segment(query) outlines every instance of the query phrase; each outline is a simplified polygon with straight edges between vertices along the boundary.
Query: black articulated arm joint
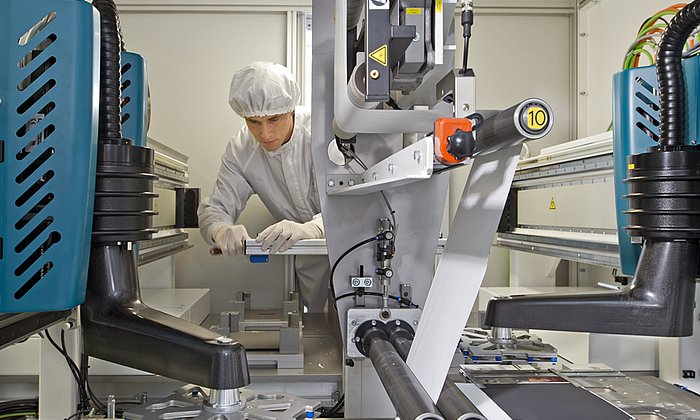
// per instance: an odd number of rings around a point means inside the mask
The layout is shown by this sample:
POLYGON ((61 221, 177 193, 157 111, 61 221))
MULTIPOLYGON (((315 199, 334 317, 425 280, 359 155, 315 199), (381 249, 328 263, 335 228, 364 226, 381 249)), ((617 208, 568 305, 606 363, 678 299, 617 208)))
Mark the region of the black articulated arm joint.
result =
POLYGON ((700 22, 700 2, 696 0, 683 8, 671 21, 660 43, 657 64, 657 72, 661 102, 660 144, 644 153, 629 156, 627 176, 629 209, 627 229, 632 237, 642 238, 643 246, 635 275, 629 287, 618 293, 566 295, 514 296, 490 300, 484 324, 493 327, 534 328, 543 329, 657 336, 687 336, 693 333, 693 314, 696 280, 698 273, 700 230, 700 148, 687 145, 686 133, 687 119, 685 83, 681 64, 682 50, 687 38, 700 22))
POLYGON ((101 14, 101 52, 99 142, 92 240, 86 300, 81 309, 81 317, 84 336, 84 350, 87 355, 182 381, 220 390, 234 389, 248 385, 250 381, 245 350, 242 345, 189 322, 150 308, 141 301, 134 242, 152 238, 153 199, 157 196, 152 193, 153 183, 157 178, 154 174, 154 152, 150 149, 133 145, 132 141, 122 138, 120 110, 120 56, 123 46, 116 5, 113 0, 94 0, 92 4, 101 14))

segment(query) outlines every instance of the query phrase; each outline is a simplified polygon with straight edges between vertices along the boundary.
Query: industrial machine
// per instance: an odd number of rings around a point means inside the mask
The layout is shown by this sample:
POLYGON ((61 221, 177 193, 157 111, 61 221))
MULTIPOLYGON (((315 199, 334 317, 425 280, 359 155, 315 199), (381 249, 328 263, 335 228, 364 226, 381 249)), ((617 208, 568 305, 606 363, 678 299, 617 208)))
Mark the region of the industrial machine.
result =
MULTIPOLYGON (((545 137, 555 120, 554 112, 542 98, 525 98, 506 110, 480 110, 475 101, 476 76, 467 65, 474 9, 471 0, 313 0, 313 158, 326 232, 326 248, 332 265, 329 309, 336 314, 345 356, 343 403, 346 417, 399 417, 403 419, 503 418, 503 411, 485 412, 480 369, 462 366, 463 377, 448 377, 468 317, 485 272, 489 250, 503 215, 523 141, 545 137), (449 170, 471 164, 470 175, 437 268, 433 273, 449 170), (455 37, 460 32, 465 44, 461 68, 454 69, 455 37), (340 150, 344 158, 337 164, 328 158, 329 145, 340 150), (460 12, 461 32, 455 28, 455 12, 460 12)), ((154 156, 144 144, 143 107, 126 119, 120 106, 145 102, 142 90, 125 103, 121 91, 142 83, 122 80, 124 54, 114 1, 36 0, 28 7, 21 0, 8 0, 0 5, 0 124, 0 190, 8 204, 0 220, 0 271, 5 279, 0 296, 3 346, 74 314, 66 328, 81 327, 84 357, 91 356, 195 384, 161 401, 142 404, 125 411, 130 418, 298 418, 311 415, 320 403, 282 394, 262 395, 243 388, 250 382, 245 348, 228 335, 247 318, 229 319, 222 334, 164 314, 143 304, 138 285, 136 241, 153 240, 154 156), (139 122, 128 139, 122 132, 122 122, 139 122)), ((657 146, 627 158, 627 230, 644 244, 630 289, 607 295, 514 297, 492 301, 485 319, 499 345, 508 345, 513 327, 677 336, 690 334, 698 256, 697 219, 698 151, 686 142, 686 103, 682 91, 680 48, 700 17, 700 3, 694 2, 671 23, 660 49, 659 104, 647 94, 642 119, 660 127, 657 146)), ((539 381, 583 383, 580 370, 568 375, 535 371, 508 375, 507 385, 539 381)), ((630 418, 628 400, 608 401, 575 391, 582 399, 619 418, 630 418)), ((80 387, 77 415, 90 412, 89 386, 80 387)), ((614 393, 630 378, 605 371, 614 393)), ((293 316, 279 333, 299 334, 293 316)), ((84 384, 83 371, 75 366, 76 381, 84 384)), ((553 362, 553 349, 543 349, 553 362)))

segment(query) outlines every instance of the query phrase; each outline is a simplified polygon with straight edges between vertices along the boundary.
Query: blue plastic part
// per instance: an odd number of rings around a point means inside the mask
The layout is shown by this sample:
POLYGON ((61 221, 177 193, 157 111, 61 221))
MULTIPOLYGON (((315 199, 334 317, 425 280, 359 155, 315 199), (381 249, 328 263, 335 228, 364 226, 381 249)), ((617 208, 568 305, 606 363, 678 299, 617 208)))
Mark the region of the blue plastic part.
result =
POLYGON ((122 137, 133 140, 135 145, 146 148, 147 136, 148 110, 148 91, 146 67, 144 58, 138 54, 130 52, 121 52, 121 58, 122 74, 121 81, 122 91, 121 95, 123 105, 121 110, 122 122, 122 137))
POLYGON ((85 296, 91 237, 97 151, 99 62, 99 14, 88 2, 73 0, 4 0, 0 4, 0 138, 4 145, 4 158, 0 163, 0 195, 3 204, 0 213, 0 312, 28 312, 69 309, 83 303, 85 296))
POLYGON ((249 258, 251 263, 268 263, 269 261, 269 256, 267 255, 251 255, 249 258))
MULTIPOLYGON (((613 140, 615 190, 619 247, 622 273, 628 276, 634 276, 642 245, 632 243, 629 234, 624 228, 627 224, 627 216, 623 213, 629 208, 626 196, 628 189, 624 180, 627 175, 627 157, 632 154, 643 153, 649 148, 657 145, 659 130, 659 100, 657 91, 658 85, 655 66, 648 66, 623 71, 613 76, 613 140)), ((697 98, 700 93, 700 56, 695 56, 683 61, 687 92, 688 126, 686 144, 690 144, 692 140, 697 140, 700 132, 700 123, 697 98)))
POLYGON ((553 363, 556 363, 558 359, 556 358, 558 357, 553 357, 549 360, 553 363))

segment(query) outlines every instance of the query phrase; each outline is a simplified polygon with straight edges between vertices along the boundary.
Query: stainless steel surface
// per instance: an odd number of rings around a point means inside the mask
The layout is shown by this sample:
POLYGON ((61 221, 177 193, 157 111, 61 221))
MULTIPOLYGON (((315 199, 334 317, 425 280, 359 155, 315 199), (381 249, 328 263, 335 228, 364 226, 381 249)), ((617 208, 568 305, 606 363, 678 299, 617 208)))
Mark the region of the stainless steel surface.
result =
MULTIPOLYGON (((365 321, 378 320, 382 319, 380 316, 381 308, 367 309, 352 308, 347 311, 347 334, 346 338, 347 348, 347 357, 356 358, 363 358, 365 357, 357 348, 354 341, 355 335, 357 330, 365 321)), ((393 321, 400 320, 404 321, 410 325, 415 330, 419 324, 421 313, 421 309, 402 309, 396 308, 390 310, 390 318, 383 321, 389 323, 393 321)))
POLYGON ((491 330, 491 336, 488 340, 494 344, 503 345, 511 345, 516 343, 516 339, 511 328, 503 327, 493 327, 491 330))
POLYGON ((223 390, 211 389, 209 395, 208 400, 204 403, 213 408, 223 410, 230 409, 236 411, 238 411, 244 408, 241 398, 240 389, 229 389, 223 390))
POLYGON ((497 233, 496 244, 501 247, 519 251, 536 253, 574 261, 612 267, 619 267, 620 263, 617 245, 611 245, 607 243, 578 241, 573 241, 552 236, 542 236, 524 235, 513 233, 497 233))
MULTIPOLYGON (((472 366, 467 373, 468 381, 480 387, 491 384, 528 386, 537 388, 537 383, 564 383, 568 382, 593 394, 636 419, 668 419, 682 420, 700 419, 700 397, 692 393, 682 390, 655 377, 643 376, 629 376, 601 365, 569 366, 565 364, 559 369, 539 369, 528 366, 472 366)), ((544 396, 542 401, 533 401, 533 404, 547 404, 548 400, 544 396)), ((586 413, 587 406, 576 407, 579 413, 586 413)), ((461 390, 467 384, 458 384, 461 390)))
MULTIPOLYGON (((325 239, 307 239, 303 240, 300 240, 286 251, 279 253, 275 255, 327 255, 326 243, 325 239)), ((269 250, 263 251, 261 248, 261 243, 251 239, 245 241, 245 255, 269 255, 269 250)))
MULTIPOLYGON (((229 405, 218 407, 208 404, 202 392, 194 392, 193 388, 179 390, 164 399, 128 408, 124 413, 125 418, 136 419, 173 419, 182 418, 202 420, 219 419, 217 420, 274 419, 294 420, 304 416, 306 406, 319 407, 321 402, 301 398, 287 393, 260 393, 252 389, 240 389, 240 405, 229 405)), ((228 392, 226 398, 218 391, 212 390, 209 398, 223 398, 222 403, 228 404, 233 401, 228 397, 236 397, 228 392)))

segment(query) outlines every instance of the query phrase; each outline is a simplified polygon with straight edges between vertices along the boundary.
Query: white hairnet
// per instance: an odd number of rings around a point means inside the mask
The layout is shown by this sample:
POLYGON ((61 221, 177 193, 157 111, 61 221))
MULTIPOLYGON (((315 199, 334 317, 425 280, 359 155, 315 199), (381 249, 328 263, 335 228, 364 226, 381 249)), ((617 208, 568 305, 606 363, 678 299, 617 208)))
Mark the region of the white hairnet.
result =
POLYGON ((289 70, 284 66, 270 62, 256 61, 235 73, 231 83, 229 98, 229 103, 232 109, 241 117, 265 116, 283 114, 292 112, 299 102, 300 96, 300 90, 289 70))

